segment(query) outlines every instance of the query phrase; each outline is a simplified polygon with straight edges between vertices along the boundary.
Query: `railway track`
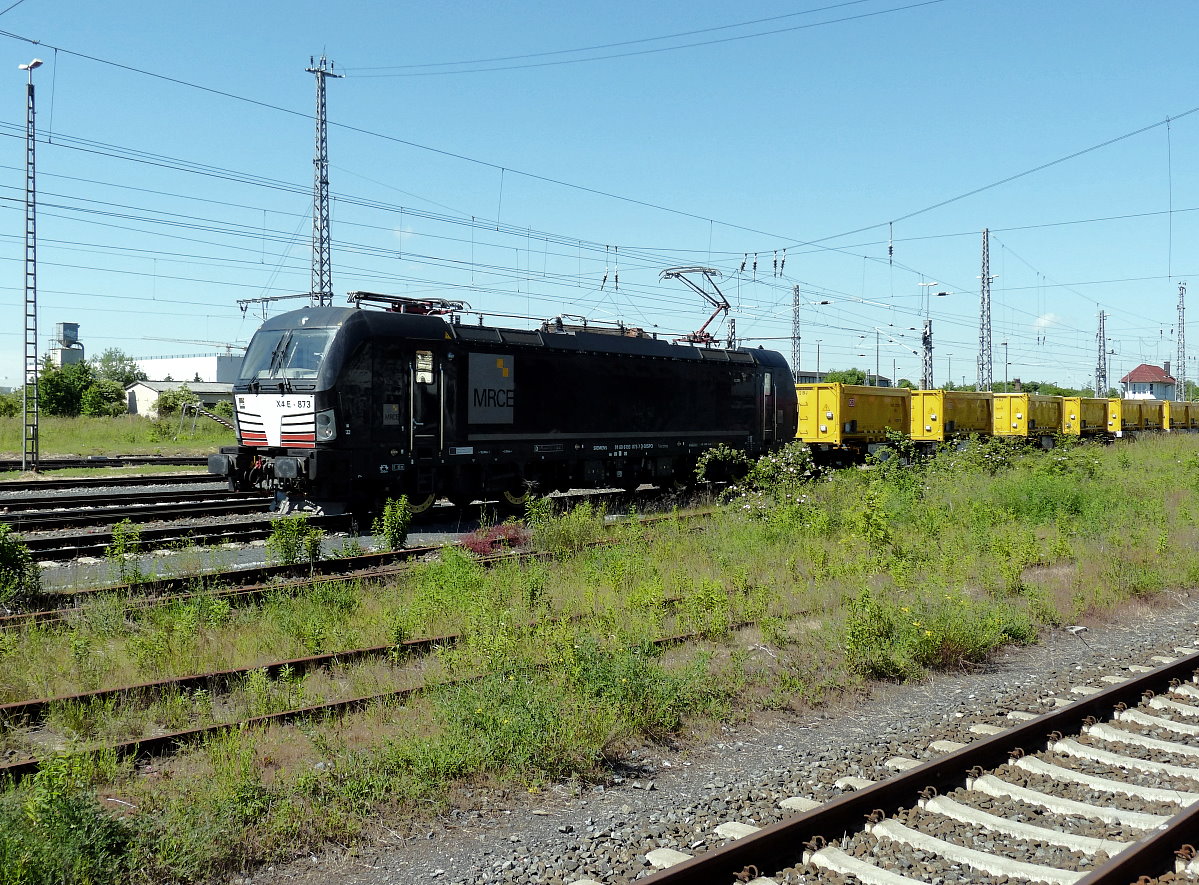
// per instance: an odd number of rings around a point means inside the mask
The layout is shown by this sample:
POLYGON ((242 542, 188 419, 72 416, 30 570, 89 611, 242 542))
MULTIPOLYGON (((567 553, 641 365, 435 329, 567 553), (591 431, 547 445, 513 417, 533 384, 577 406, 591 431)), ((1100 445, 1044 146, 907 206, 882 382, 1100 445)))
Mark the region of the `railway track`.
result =
POLYGON ((159 485, 202 484, 217 487, 227 487, 227 480, 223 477, 205 473, 162 473, 151 475, 98 477, 79 477, 67 479, 51 479, 0 481, 0 493, 8 493, 38 491, 52 491, 64 489, 107 488, 133 487, 159 485))
POLYGON ((39 530, 62 528, 75 525, 104 524, 126 519, 136 522, 195 515, 197 507, 206 508, 211 512, 252 512, 270 503, 273 497, 259 493, 233 492, 222 489, 193 489, 153 493, 122 494, 115 496, 100 494, 72 495, 0 500, 0 522, 10 524, 14 529, 39 530))
MULTIPOLYGON (((122 456, 91 456, 84 458, 41 458, 38 462, 38 470, 43 471, 63 469, 102 468, 152 465, 197 467, 207 465, 207 456, 120 455, 122 456)), ((22 459, 0 459, 0 471, 22 470, 22 459)))
MULTIPOLYGON (((250 521, 204 525, 184 524, 141 529, 139 537, 142 550, 147 551, 169 547, 179 544, 194 545, 210 545, 224 543, 245 543, 268 538, 273 530, 274 519, 262 518, 250 521)), ((29 550, 36 562, 76 558, 83 556, 103 556, 106 549, 112 542, 112 532, 109 528, 70 536, 33 534, 21 536, 20 540, 29 550)), ((309 521, 312 526, 334 531, 344 529, 349 523, 349 518, 336 516, 310 516, 309 521)), ((212 512, 198 508, 190 510, 193 516, 210 516, 212 512)), ((262 504, 256 504, 255 509, 261 508, 262 504)))
MULTIPOLYGON (((807 883, 856 881, 868 885, 971 882, 986 883, 1048 882, 1054 885, 1129 885, 1141 876, 1158 877, 1185 865, 1190 876, 1199 874, 1191 849, 1199 829, 1199 651, 1179 648, 1186 655, 1151 668, 1133 665, 1118 684, 1075 686, 1072 700, 1043 715, 1010 713, 1010 728, 976 726, 977 739, 968 744, 943 742, 930 747, 934 760, 895 756, 884 763, 898 774, 880 781, 844 777, 837 785, 850 792, 822 805, 805 796, 794 796, 780 803, 796 815, 760 829, 745 821, 727 820, 713 837, 730 841, 720 848, 692 857, 687 845, 654 847, 645 854, 647 863, 662 870, 641 880, 650 885, 690 885, 694 883, 807 883)), ((592 880, 579 877, 573 885, 588 885, 592 880)))
MULTIPOLYGON (((346 650, 325 654, 258 664, 254 666, 185 676, 67 696, 12 702, 0 706, 0 718, 9 726, 41 726, 55 705, 105 703, 126 700, 148 702, 168 691, 226 690, 255 671, 264 671, 269 675, 278 676, 285 672, 293 676, 319 669, 371 659, 390 658, 399 672, 406 664, 441 647, 456 644, 461 637, 456 633, 442 636, 411 639, 401 643, 346 650)), ((425 684, 422 676, 415 677, 418 684, 364 696, 344 698, 263 715, 226 721, 170 733, 149 735, 133 740, 85 749, 110 751, 120 758, 146 759, 165 755, 219 733, 230 730, 337 716, 375 704, 401 701, 423 692, 480 679, 481 675, 425 684)), ((0 779, 20 780, 37 772, 43 764, 43 757, 32 757, 0 764, 0 779)), ((652 643, 662 647, 703 638, 698 632, 661 637, 652 643)))
MULTIPOLYGON (((55 607, 0 615, 0 629, 18 629, 35 624, 47 625, 68 621, 91 599, 113 595, 129 598, 141 597, 147 606, 185 600, 199 595, 236 601, 253 601, 271 593, 298 592, 331 578, 366 581, 390 577, 407 562, 430 555, 441 549, 437 544, 407 547, 394 551, 368 553, 295 565, 270 565, 208 572, 91 588, 49 592, 44 599, 55 607)), ((692 513, 640 516, 637 521, 647 526, 666 519, 691 519, 709 515, 711 510, 692 513)), ((537 556, 541 554, 500 552, 483 561, 498 561, 515 556, 537 556)), ((337 528, 337 517, 327 517, 326 526, 337 528)), ((313 524, 322 525, 318 518, 312 518, 313 524)))
POLYGON ((78 615, 81 607, 93 599, 114 594, 130 600, 139 599, 147 606, 187 600, 200 595, 234 601, 252 601, 274 593, 296 593, 333 577, 350 580, 370 580, 388 577, 405 562, 436 552, 441 548, 434 546, 413 546, 400 550, 318 561, 310 564, 264 566, 158 579, 136 583, 49 593, 46 597, 50 604, 60 607, 28 611, 0 616, 0 629, 19 629, 36 623, 44 625, 65 622, 78 615), (210 588, 197 591, 197 586, 210 588))

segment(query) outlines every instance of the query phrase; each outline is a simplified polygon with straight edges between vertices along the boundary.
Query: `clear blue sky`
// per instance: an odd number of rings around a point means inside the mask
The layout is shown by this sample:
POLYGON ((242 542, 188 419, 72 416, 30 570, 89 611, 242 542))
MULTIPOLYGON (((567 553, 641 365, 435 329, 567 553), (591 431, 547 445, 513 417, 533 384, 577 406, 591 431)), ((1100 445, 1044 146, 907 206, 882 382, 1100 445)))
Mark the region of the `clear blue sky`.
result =
POLYGON ((874 367, 876 334, 882 374, 916 378, 923 292, 952 292, 932 300, 936 379, 975 380, 981 229, 990 227, 996 380, 1003 380, 1005 340, 1011 375, 1083 386, 1094 372, 1096 312, 1107 310, 1113 381, 1140 362, 1174 361, 1178 283, 1191 281, 1190 351, 1199 356, 1199 111, 1199 83, 1188 40, 1199 28, 1195 0, 937 0, 550 3, 176 2, 23 0, 0 13, 11 73, 0 111, 0 219, 0 386, 21 383, 25 76, 16 66, 37 56, 39 235, 40 333, 44 341, 59 321, 77 322, 90 355, 114 345, 135 356, 216 352, 200 342, 246 342, 261 318, 254 308, 243 318, 237 299, 309 291, 314 78, 303 69, 323 51, 347 77, 328 81, 334 291, 366 290, 457 298, 490 313, 620 319, 672 335, 700 327, 709 312, 698 297, 658 273, 668 266, 698 264, 719 267, 741 338, 790 353, 792 286, 801 285, 802 367, 819 368, 874 367), (1145 131, 929 211, 929 207, 1148 127, 1145 131))

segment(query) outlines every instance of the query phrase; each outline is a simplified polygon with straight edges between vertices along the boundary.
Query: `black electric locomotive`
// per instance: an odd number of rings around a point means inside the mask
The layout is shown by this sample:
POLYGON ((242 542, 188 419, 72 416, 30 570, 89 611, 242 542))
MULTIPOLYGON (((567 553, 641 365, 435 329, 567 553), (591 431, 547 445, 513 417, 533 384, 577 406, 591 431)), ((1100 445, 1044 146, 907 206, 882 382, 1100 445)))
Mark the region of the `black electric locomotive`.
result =
POLYGON ((722 442, 755 456, 796 436, 796 397, 788 364, 779 353, 762 349, 730 349, 668 342, 636 330, 595 331, 548 323, 538 330, 520 330, 462 323, 454 316, 432 315, 428 307, 395 298, 391 309, 308 307, 266 321, 250 343, 234 393, 238 444, 210 457, 209 471, 229 477, 233 489, 271 489, 290 502, 305 501, 328 511, 376 512, 387 499, 406 495, 417 512, 443 497, 460 504, 479 499, 521 500, 529 491, 689 482, 699 453, 722 442))

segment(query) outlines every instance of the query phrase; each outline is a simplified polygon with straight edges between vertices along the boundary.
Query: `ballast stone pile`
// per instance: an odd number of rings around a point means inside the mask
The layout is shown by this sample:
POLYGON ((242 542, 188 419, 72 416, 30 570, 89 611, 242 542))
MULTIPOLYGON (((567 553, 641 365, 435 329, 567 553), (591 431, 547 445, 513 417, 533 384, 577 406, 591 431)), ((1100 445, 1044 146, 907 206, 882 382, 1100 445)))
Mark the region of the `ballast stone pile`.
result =
MULTIPOLYGON (((921 684, 877 687, 874 699, 835 716, 826 713, 723 728, 723 739, 685 754, 649 747, 630 754, 625 771, 601 786, 558 785, 540 796, 497 810, 454 810, 400 847, 366 848, 244 875, 243 881, 255 885, 334 883, 338 885, 391 885, 424 881, 453 885, 569 885, 591 881, 604 884, 641 878, 656 871, 646 856, 658 848, 693 855, 732 841, 717 830, 731 822, 760 828, 794 814, 811 800, 826 801, 848 792, 848 779, 877 782, 895 774, 897 759, 927 760, 939 754, 930 747, 936 741, 969 742, 980 732, 1053 709, 1079 684, 1102 685, 1128 674, 1130 663, 1177 656, 1175 649, 1199 638, 1199 599, 1187 597, 1169 611, 1148 612, 1129 623, 1091 629, 1083 635, 1062 631, 1048 636, 1040 646, 1003 653, 990 671, 970 676, 936 676, 921 684)), ((951 885, 1005 881, 893 840, 858 834, 845 841, 844 848, 894 871, 951 885)), ((1021 859, 1076 870, 1084 856, 1055 845, 996 836, 996 844, 1022 844, 1021 859)), ((1035 822, 1039 812, 1012 799, 990 799, 956 790, 950 797, 996 815, 1035 822)), ((851 882, 847 877, 801 865, 771 875, 778 883, 851 882)), ((1116 831, 1082 817, 1066 818, 1073 832, 1098 838, 1116 831)), ((1000 769, 1009 782, 1046 790, 1048 782, 1034 773, 1000 769)), ((942 821, 939 838, 966 844, 965 826, 942 821)), ((1124 799, 1130 809, 1171 815, 1177 807, 1124 799)), ((914 826, 926 813, 915 808, 898 816, 898 823, 914 826)), ((1095 791, 1081 786, 1065 791, 1080 801, 1095 801, 1095 791)), ((1078 759, 1079 770, 1102 767, 1078 759)))

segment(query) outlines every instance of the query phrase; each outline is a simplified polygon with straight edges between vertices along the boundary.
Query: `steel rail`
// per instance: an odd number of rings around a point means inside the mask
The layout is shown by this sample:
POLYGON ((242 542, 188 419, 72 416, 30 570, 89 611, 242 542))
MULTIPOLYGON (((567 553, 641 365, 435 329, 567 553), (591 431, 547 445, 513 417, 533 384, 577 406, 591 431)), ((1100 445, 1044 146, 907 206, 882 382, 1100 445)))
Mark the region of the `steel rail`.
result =
MULTIPOLYGON (((404 699, 422 692, 475 681, 484 677, 477 675, 464 678, 325 703, 251 718, 214 724, 158 736, 143 737, 114 745, 96 746, 80 749, 83 753, 99 750, 114 751, 119 759, 132 757, 136 760, 163 755, 208 736, 237 728, 246 728, 273 723, 283 723, 317 716, 340 715, 373 703, 404 699)), ((44 761, 43 757, 32 757, 0 765, 0 783, 7 779, 16 782, 37 772, 44 761)), ((658 638, 652 644, 665 647, 704 637, 702 633, 687 633, 658 638)), ((453 634, 441 637, 414 639, 399 646, 428 644, 428 650, 440 644, 453 644, 459 637, 453 634)), ((742 629, 747 624, 734 624, 731 629, 742 629)), ((320 657, 338 658, 338 653, 320 657)), ((279 662, 280 669, 288 662, 279 662)))
POLYGON ((12 726, 31 726, 43 723, 54 705, 128 699, 160 693, 170 688, 188 691, 199 689, 226 689, 238 679, 256 671, 265 671, 267 675, 276 678, 286 670, 302 673, 339 663, 349 663, 392 655, 403 656, 426 653, 436 647, 454 645, 460 636, 453 634, 447 636, 414 638, 400 643, 346 650, 205 673, 160 679, 148 682, 88 692, 0 704, 0 719, 12 726))
MULTIPOLYGON (((260 539, 269 536, 274 522, 270 519, 259 519, 251 522, 219 524, 210 526, 168 526, 157 528, 145 528, 140 531, 140 542, 144 552, 185 540, 195 543, 209 543, 232 540, 241 541, 260 539)), ((106 530, 77 535, 61 536, 26 535, 19 538, 36 560, 52 559, 51 554, 83 555, 88 554, 101 555, 112 540, 112 531, 106 530)), ((339 527, 348 525, 348 518, 335 516, 309 516, 310 524, 317 527, 339 527)))
MULTIPOLYGON (((118 455, 120 456, 89 456, 85 458, 40 458, 38 462, 39 470, 98 468, 154 465, 195 467, 207 464, 207 456, 118 455)), ((20 459, 0 459, 0 471, 22 471, 22 463, 20 459)))
MULTIPOLYGON (((152 597, 155 604, 177 600, 203 594, 224 597, 271 592, 306 586, 324 578, 367 579, 392 573, 385 567, 441 550, 441 545, 427 545, 316 561, 306 564, 262 566, 200 573, 133 583, 47 593, 45 598, 71 600, 71 607, 0 615, 0 629, 17 627, 32 623, 52 623, 78 613, 79 604, 91 598, 116 594, 152 597), (277 583, 279 578, 303 580, 287 585, 277 583), (196 591, 196 584, 212 589, 196 591), (226 589, 230 583, 238 589, 226 589)), ((671 519, 690 519, 710 515, 711 511, 700 511, 690 514, 670 514, 638 517, 639 524, 648 525, 671 519)), ((506 550, 492 555, 499 558, 515 555, 506 550)))
POLYGON ((406 547, 400 550, 318 561, 308 564, 263 566, 219 572, 212 572, 127 584, 120 584, 47 594, 48 598, 71 600, 71 607, 16 613, 0 617, 0 629, 18 627, 34 623, 45 624, 63 620, 80 613, 80 606, 91 599, 115 595, 135 598, 126 600, 132 604, 159 605, 202 596, 213 598, 253 598, 271 593, 292 591, 309 587, 326 579, 367 580, 394 574, 396 564, 440 550, 439 546, 406 547), (281 579, 299 579, 280 584, 281 579), (197 584, 207 589, 196 590, 197 584), (230 582, 236 586, 228 587, 225 582, 230 582))
POLYGON ((49 491, 76 488, 114 488, 159 485, 190 484, 202 483, 212 485, 219 483, 224 488, 229 484, 225 477, 204 473, 161 473, 150 475, 98 477, 87 477, 63 479, 17 480, 0 480, 0 493, 6 492, 49 491))
MULTIPOLYGON (((767 827, 751 835, 637 880, 638 885, 704 885, 745 881, 746 872, 755 867, 763 875, 801 862, 804 850, 820 840, 832 843, 848 832, 860 832, 869 816, 877 812, 889 817, 902 808, 915 806, 927 787, 942 793, 964 786, 974 770, 997 767, 1027 749, 1044 747, 1055 734, 1077 734, 1090 716, 1096 719, 1110 717, 1118 705, 1135 706, 1146 691, 1157 693, 1169 688, 1171 680, 1190 680, 1199 666, 1199 652, 1159 667, 1146 674, 1077 701, 904 772, 767 827)), ((1155 833, 1118 855, 1121 869, 1136 869, 1136 875, 1122 878, 1123 872, 1110 879, 1101 867, 1076 885, 1126 885, 1140 875, 1162 875, 1167 853, 1171 871, 1175 850, 1184 842, 1196 842, 1199 810, 1199 805, 1171 828, 1172 848, 1155 833)))
POLYGON ((11 515, 19 513, 32 515, 43 514, 49 515, 71 507, 92 508, 144 507, 163 506, 169 503, 202 500, 247 500, 254 498, 267 502, 274 499, 260 492, 232 492, 225 488, 211 488, 166 490, 159 492, 108 493, 102 492, 74 495, 57 494, 50 496, 11 498, 0 499, 0 521, 5 521, 11 515))
MULTIPOLYGON (((31 512, 0 513, 0 522, 24 532, 57 530, 76 526, 107 525, 126 520, 137 523, 222 514, 264 512, 272 499, 257 493, 226 493, 227 497, 214 501, 211 494, 201 495, 208 500, 159 505, 140 504, 132 507, 112 504, 88 508, 70 513, 43 510, 31 512)), ((22 541, 28 544, 29 538, 21 537, 22 541)))

